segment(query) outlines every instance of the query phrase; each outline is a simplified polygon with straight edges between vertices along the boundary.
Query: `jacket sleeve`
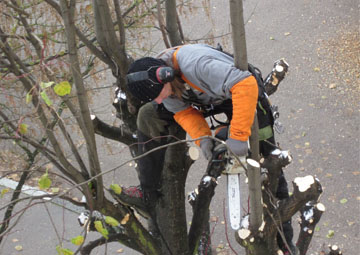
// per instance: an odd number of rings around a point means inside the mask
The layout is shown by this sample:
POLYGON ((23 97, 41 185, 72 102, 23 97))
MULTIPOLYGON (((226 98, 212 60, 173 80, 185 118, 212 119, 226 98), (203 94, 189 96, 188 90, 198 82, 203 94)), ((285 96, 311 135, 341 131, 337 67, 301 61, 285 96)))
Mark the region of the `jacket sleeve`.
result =
MULTIPOLYGON (((191 107, 188 107, 188 108, 182 111, 175 113, 174 118, 177 123, 189 134, 192 139, 195 139, 200 137, 203 136, 211 135, 211 131, 206 121, 201 113, 195 109, 191 107)), ((198 145, 200 145, 200 140, 198 140, 194 142, 198 145)))
POLYGON ((230 138, 237 140, 246 141, 251 134, 251 128, 255 116, 255 112, 257 103, 258 93, 258 89, 256 80, 252 75, 234 85, 230 91, 232 95, 233 111, 233 115, 232 119, 230 123, 230 138))

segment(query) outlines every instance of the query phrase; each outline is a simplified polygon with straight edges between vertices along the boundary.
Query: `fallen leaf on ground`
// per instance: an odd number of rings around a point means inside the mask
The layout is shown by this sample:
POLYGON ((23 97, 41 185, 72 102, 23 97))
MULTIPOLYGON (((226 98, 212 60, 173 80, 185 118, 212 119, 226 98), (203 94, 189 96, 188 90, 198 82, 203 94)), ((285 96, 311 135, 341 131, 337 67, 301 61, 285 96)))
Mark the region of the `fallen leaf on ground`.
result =
POLYGON ((20 251, 24 250, 22 249, 24 248, 20 245, 16 245, 18 246, 15 246, 15 250, 20 251))

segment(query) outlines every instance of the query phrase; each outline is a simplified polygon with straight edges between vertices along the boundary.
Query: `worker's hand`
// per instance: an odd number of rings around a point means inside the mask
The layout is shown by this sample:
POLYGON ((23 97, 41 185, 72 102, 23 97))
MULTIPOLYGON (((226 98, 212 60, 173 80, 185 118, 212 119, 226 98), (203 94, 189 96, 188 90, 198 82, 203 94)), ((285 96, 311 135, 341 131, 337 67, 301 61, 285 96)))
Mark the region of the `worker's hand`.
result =
POLYGON ((214 146, 213 140, 209 138, 204 138, 206 139, 202 139, 200 143, 200 147, 203 153, 203 154, 207 160, 210 160, 212 158, 212 154, 214 146))
POLYGON ((248 143, 247 141, 243 141, 237 140, 230 138, 229 137, 226 141, 226 145, 229 147, 232 152, 238 156, 243 156, 247 155, 248 149, 248 143))

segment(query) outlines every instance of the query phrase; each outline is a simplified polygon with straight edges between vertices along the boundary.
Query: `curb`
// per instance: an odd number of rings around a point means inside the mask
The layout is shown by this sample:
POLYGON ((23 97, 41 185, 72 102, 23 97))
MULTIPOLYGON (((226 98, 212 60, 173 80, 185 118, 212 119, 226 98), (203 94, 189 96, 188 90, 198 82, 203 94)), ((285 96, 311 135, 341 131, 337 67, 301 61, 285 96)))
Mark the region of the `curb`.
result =
MULTIPOLYGON (((75 205, 70 202, 60 198, 53 198, 53 199, 44 197, 43 199, 61 207, 65 209, 74 213, 79 214, 85 210, 83 207, 80 207, 75 205)), ((21 193, 28 196, 32 197, 43 196, 51 193, 46 192, 41 190, 36 187, 29 186, 24 184, 21 190, 21 193)), ((2 186, 10 189, 15 190, 18 184, 18 182, 12 180, 7 178, 1 178, 0 181, 0 186, 2 186)))

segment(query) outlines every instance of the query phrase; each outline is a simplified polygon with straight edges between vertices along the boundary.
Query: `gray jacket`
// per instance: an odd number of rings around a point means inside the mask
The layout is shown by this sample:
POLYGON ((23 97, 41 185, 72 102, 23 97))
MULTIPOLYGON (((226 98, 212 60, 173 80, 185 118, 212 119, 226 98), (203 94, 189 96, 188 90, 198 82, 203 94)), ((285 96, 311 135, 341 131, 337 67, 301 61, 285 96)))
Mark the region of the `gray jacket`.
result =
MULTIPOLYGON (((188 89, 192 89, 198 101, 206 105, 214 104, 213 105, 221 104, 224 100, 232 98, 231 97, 230 89, 237 83, 251 75, 250 71, 244 71, 237 69, 234 65, 234 59, 230 56, 205 44, 191 44, 180 47, 176 55, 176 59, 181 72, 187 79, 191 83, 195 85, 206 93, 193 88, 188 87, 188 89)), ((164 107, 174 113, 184 110, 192 104, 187 100, 181 100, 173 95, 163 100, 164 107)), ((173 58, 174 53, 177 48, 173 48, 164 51, 156 57, 165 61, 168 66, 174 67, 173 58)), ((184 98, 189 98, 187 89, 184 93, 184 98)))

